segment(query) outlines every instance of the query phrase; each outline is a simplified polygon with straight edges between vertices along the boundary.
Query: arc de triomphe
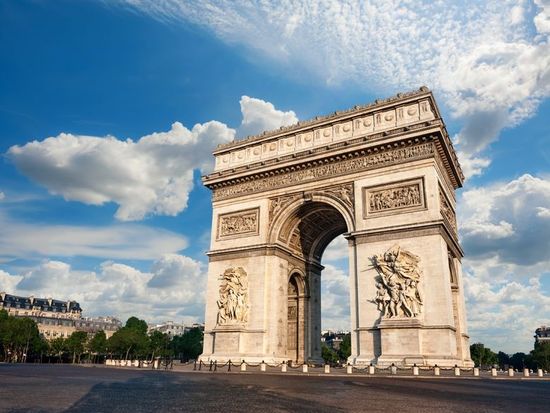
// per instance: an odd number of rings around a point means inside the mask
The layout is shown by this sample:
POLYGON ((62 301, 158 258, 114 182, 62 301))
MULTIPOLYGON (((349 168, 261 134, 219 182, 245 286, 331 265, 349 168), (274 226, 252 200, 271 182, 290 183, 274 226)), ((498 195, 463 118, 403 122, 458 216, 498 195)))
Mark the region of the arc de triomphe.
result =
POLYGON ((298 363, 321 360, 321 310, 322 254, 327 245, 337 236, 343 234, 348 239, 352 352, 349 362, 353 364, 427 364, 471 366, 465 316, 461 267, 462 251, 458 241, 455 211, 455 190, 462 185, 463 175, 432 93, 424 87, 419 90, 308 121, 218 147, 215 152, 215 171, 202 179, 213 195, 213 222, 207 286, 203 361, 265 361, 271 363, 291 360, 298 363))

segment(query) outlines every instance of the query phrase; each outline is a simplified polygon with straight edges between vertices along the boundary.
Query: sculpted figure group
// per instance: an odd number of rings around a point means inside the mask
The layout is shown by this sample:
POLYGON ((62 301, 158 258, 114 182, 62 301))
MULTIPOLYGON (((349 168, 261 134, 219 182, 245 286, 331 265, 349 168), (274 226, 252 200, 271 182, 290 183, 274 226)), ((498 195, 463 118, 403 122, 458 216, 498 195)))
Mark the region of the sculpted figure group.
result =
POLYGON ((378 310, 382 312, 383 317, 416 317, 421 313, 421 309, 423 302, 421 294, 418 288, 421 276, 421 271, 419 268, 419 257, 395 245, 383 254, 374 256, 371 260, 375 269, 379 274, 379 279, 375 300, 378 310))
POLYGON ((421 204, 421 202, 419 186, 416 184, 407 186, 389 189, 375 192, 370 195, 370 211, 380 211, 388 209, 412 206, 421 204))
POLYGON ((248 283, 247 274, 241 266, 236 268, 227 268, 220 277, 221 281, 219 292, 220 299, 217 301, 218 309, 218 317, 217 322, 219 325, 237 323, 243 324, 247 322, 248 318, 248 283))

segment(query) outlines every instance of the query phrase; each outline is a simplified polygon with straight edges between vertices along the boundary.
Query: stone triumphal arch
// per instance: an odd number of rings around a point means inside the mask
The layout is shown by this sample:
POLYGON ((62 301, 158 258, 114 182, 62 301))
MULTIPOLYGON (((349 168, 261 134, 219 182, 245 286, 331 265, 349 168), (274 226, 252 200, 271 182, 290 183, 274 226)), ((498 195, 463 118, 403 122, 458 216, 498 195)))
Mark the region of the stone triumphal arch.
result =
POLYGON ((461 268, 462 251, 458 243, 455 210, 455 190, 462 185, 463 175, 433 96, 427 88, 304 122, 218 147, 215 152, 215 171, 202 179, 213 195, 213 220, 206 301, 205 332, 202 360, 266 362, 296 361, 321 361, 321 309, 320 290, 323 266, 319 263, 325 247, 337 236, 343 234, 348 239, 352 350, 349 362, 355 364, 406 364, 471 365, 465 316, 461 268))

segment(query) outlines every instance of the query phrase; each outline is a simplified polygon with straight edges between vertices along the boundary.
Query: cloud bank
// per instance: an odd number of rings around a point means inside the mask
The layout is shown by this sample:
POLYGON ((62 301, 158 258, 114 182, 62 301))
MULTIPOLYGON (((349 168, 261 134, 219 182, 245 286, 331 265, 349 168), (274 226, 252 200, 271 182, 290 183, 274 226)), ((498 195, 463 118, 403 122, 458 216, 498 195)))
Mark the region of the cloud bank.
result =
POLYGON ((133 314, 150 322, 160 322, 168 320, 189 322, 202 322, 204 317, 204 294, 206 279, 203 264, 188 257, 175 254, 166 254, 154 262, 150 272, 143 272, 130 266, 110 261, 103 262, 97 271, 84 271, 73 269, 70 264, 60 261, 48 260, 15 276, 0 270, 0 283, 3 291, 24 295, 30 295, 63 299, 72 299, 78 301, 83 308, 85 316, 111 315, 119 317, 123 322, 133 314))
POLYGON ((477 155, 497 139, 501 129, 515 125, 535 113, 539 103, 550 95, 550 0, 463 0, 459 2, 407 1, 395 0, 383 1, 324 0, 313 2, 296 0, 251 2, 247 1, 170 0, 160 2, 149 0, 119 0, 122 4, 166 22, 194 23, 202 26, 227 43, 244 45, 252 54, 259 55, 303 75, 330 85, 351 81, 364 90, 386 94, 427 84, 434 90, 463 126, 456 137, 467 174, 479 174, 490 161, 477 155))
POLYGON ((512 181, 497 183, 484 188, 473 188, 463 193, 459 201, 462 242, 466 256, 463 263, 465 292, 468 314, 470 335, 477 341, 488 343, 497 349, 510 352, 526 351, 532 347, 534 330, 541 325, 549 323, 550 297, 543 284, 550 276, 550 180, 526 174, 512 181))
MULTIPOLYGON (((186 208, 190 192, 193 188, 193 170, 208 172, 213 162, 212 152, 218 144, 233 140, 236 134, 235 130, 218 121, 211 121, 203 124, 197 124, 190 130, 179 122, 173 123, 169 131, 150 134, 135 141, 130 139, 123 140, 110 136, 104 137, 84 136, 65 133, 39 141, 35 140, 22 146, 12 146, 6 154, 21 173, 48 189, 50 193, 63 196, 65 200, 79 201, 89 205, 101 205, 112 202, 118 205, 115 217, 122 221, 142 220, 149 215, 164 215, 175 216, 186 208)), ((298 122, 294 112, 281 112, 270 103, 243 95, 240 102, 243 120, 239 130, 241 134, 253 134, 298 122)))

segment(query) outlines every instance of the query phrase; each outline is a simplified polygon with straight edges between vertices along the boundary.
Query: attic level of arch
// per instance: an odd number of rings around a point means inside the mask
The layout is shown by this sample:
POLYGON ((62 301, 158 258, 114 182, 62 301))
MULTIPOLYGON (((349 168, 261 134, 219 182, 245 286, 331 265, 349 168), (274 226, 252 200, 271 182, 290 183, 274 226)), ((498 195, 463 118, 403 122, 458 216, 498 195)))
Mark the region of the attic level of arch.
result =
POLYGON ((293 153, 270 159, 216 172, 203 176, 203 183, 211 189, 262 178, 308 167, 317 163, 323 163, 351 157, 391 150, 398 147, 409 146, 427 141, 433 141, 454 189, 461 187, 464 177, 450 139, 443 123, 440 119, 436 119, 382 132, 377 134, 350 139, 315 148, 293 153))

